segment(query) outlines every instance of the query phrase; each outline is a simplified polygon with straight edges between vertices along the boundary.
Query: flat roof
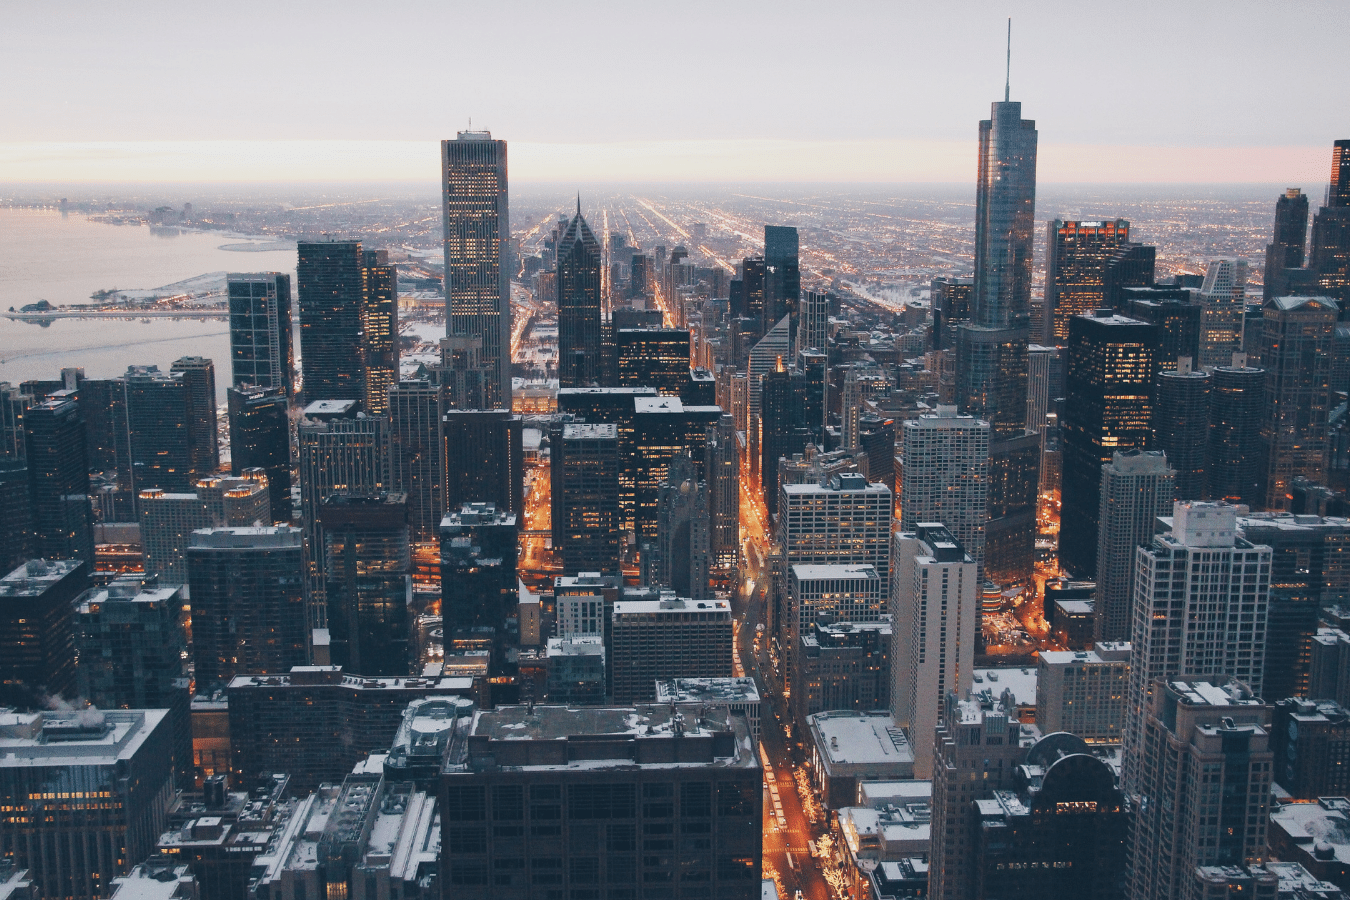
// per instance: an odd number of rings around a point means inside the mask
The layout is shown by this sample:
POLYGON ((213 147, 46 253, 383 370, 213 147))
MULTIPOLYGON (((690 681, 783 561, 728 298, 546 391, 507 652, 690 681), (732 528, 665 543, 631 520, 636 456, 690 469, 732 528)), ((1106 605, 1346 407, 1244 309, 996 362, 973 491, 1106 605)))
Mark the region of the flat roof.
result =
POLYGON ((791 567, 795 577, 801 581, 814 580, 851 578, 880 579, 874 565, 824 564, 795 564, 791 567))
POLYGON ((731 613, 729 600, 719 599, 712 599, 696 601, 688 598, 667 598, 656 600, 619 600, 614 603, 614 616, 650 613, 720 612, 731 613))
POLYGON ((900 727, 895 724, 888 713, 860 713, 840 711, 818 713, 809 717, 810 726, 816 737, 817 750, 831 763, 836 765, 877 764, 913 765, 914 754, 908 738, 900 727))
POLYGON ((657 679, 656 684, 656 703, 685 702, 759 703, 761 698, 753 678, 717 677, 688 677, 672 679, 657 679))
POLYGON ((110 765, 119 760, 129 760, 140 750, 146 738, 169 714, 166 709, 128 710, 87 710, 62 712, 17 713, 12 710, 0 711, 0 768, 19 767, 50 767, 74 765, 110 765))
POLYGON ((996 698, 1001 696, 1005 688, 1012 691, 1016 703, 1023 705, 1034 705, 1036 701, 1036 693, 1038 674, 1036 666, 1027 667, 1009 667, 977 668, 973 669, 973 691, 990 690, 996 698))

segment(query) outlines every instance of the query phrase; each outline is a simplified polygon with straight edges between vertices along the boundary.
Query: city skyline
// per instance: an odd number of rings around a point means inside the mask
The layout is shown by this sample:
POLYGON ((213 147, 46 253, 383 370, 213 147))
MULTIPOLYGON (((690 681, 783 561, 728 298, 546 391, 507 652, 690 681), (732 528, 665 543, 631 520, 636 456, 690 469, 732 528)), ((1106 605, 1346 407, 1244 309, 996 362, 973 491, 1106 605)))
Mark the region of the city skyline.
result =
POLYGON ((513 180, 958 181, 971 175, 970 120, 995 92, 1003 76, 1005 15, 1013 16, 1012 82, 1029 115, 1045 123, 1041 181, 1224 182, 1326 180, 1321 148, 1335 136, 1314 91, 1286 91, 1290 72, 1337 84, 1350 64, 1335 51, 1333 23, 1344 8, 1326 2, 1277 7, 1256 3, 1055 11, 1029 3, 953 11, 860 4, 836 11, 794 6, 787 14, 756 3, 729 9, 692 3, 674 27, 657 10, 597 4, 584 22, 542 6, 521 19, 490 8, 456 9, 407 4, 393 10, 388 35, 348 29, 281 7, 230 18, 186 11, 166 17, 73 9, 64 21, 17 10, 10 28, 17 47, 0 69, 28 87, 0 102, 11 129, 0 144, 0 160, 12 181, 297 180, 421 179, 435 176, 435 161, 420 148, 466 127, 488 128, 513 143, 513 180), (607 100, 581 122, 536 89, 540 60, 561 44, 602 72, 638 72, 639 78, 608 79, 607 100), (499 35, 499 40, 465 42, 453 61, 402 53, 401 21, 439 30, 499 35), (944 68, 940 90, 926 80, 907 48, 934 39, 962 41, 966 66, 944 68), (767 35, 730 57, 690 48, 695 23, 733 34, 752 27, 767 35), (1128 67, 1130 91, 1101 92, 1095 79, 1073 77, 1089 51, 1094 65, 1116 57, 1128 67), (354 61, 342 106, 314 90, 334 57, 354 61), (1256 133, 1242 122, 1265 99, 1282 110, 1279 128, 1256 133), (799 68, 768 48, 807 41, 819 65, 799 68), (387 111, 385 117, 352 121, 346 103, 364 100, 387 111), (673 104, 704 109, 698 128, 663 112, 673 104), (417 84, 455 84, 431 110, 417 84), (367 69, 361 60, 382 58, 381 46, 400 54, 402 66, 367 69), (256 75, 239 66, 255 56, 268 60, 256 75), (239 72, 236 78, 205 80, 215 70, 239 72), (62 54, 48 52, 59 25, 62 54), (125 66, 125 56, 150 61, 125 66), (1268 33, 1296 39, 1264 41, 1268 33), (262 132, 267 141, 239 139, 262 132))

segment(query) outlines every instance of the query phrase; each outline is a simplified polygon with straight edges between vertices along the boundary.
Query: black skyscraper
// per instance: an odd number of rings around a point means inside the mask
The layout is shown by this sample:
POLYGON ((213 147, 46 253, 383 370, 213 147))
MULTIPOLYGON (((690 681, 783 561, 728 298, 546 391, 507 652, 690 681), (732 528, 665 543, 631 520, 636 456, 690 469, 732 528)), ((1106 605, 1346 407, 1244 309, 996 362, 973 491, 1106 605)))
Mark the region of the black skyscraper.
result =
POLYGON ((409 639, 410 551, 406 497, 400 492, 361 497, 343 492, 328 497, 319 515, 325 542, 326 595, 333 664, 344 666, 346 673, 365 676, 407 675, 410 671, 409 639))
POLYGON ((1152 286, 1155 281, 1156 247, 1137 243, 1125 243, 1120 246, 1107 262, 1103 276, 1103 307, 1113 308, 1125 315, 1123 291, 1127 288, 1152 286))
POLYGON ((261 468, 267 473, 271 513, 274 521, 290 521, 292 512, 289 406, 287 397, 281 387, 266 388, 246 386, 241 388, 231 387, 227 392, 232 475, 238 476, 247 468, 261 468))
POLYGON ((449 410, 443 420, 444 457, 446 469, 444 501, 446 509, 456 509, 461 503, 492 502, 501 510, 523 515, 523 491, 522 418, 505 410, 449 410))
POLYGON ((599 384, 603 371, 602 338, 601 255, 599 244, 581 213, 578 199, 577 212, 569 224, 559 244, 557 261, 558 308, 559 383, 561 387, 575 387, 599 384))
POLYGON ((778 322, 784 315, 795 314, 800 295, 799 235, 795 227, 766 225, 764 231, 765 303, 769 312, 767 322, 778 322))
POLYGON ((1175 371, 1162 371, 1158 377, 1158 390, 1154 413, 1155 449, 1163 451, 1168 462, 1175 471, 1175 500, 1199 500, 1205 497, 1207 475, 1206 468, 1207 457, 1206 446, 1209 434, 1209 402, 1212 376, 1202 371, 1191 371, 1188 360, 1186 365, 1175 371))
POLYGON ((364 256, 360 242, 301 242, 298 246, 297 278, 303 389, 306 402, 322 399, 365 401, 359 353, 361 338, 361 314, 365 289, 363 273, 364 256))
POLYGON ((1316 284, 1316 292, 1340 301, 1342 319, 1350 309, 1350 140, 1339 140, 1334 143, 1331 176, 1327 196, 1327 205, 1323 206, 1314 218, 1309 266, 1316 284))
POLYGON ((1062 426, 1063 468, 1061 502, 1060 563, 1071 572, 1087 578, 1096 572, 1102 465, 1111 462, 1114 453, 1134 449, 1152 449, 1151 429, 1156 383, 1157 328, 1149 323, 1114 315, 1097 317, 1081 315, 1070 320, 1068 340, 1067 396, 1062 426))
POLYGON ((516 514, 500 510, 492 503, 466 503, 446 514, 440 526, 441 554, 442 613, 448 631, 459 628, 494 628, 500 637, 505 631, 505 622, 518 591, 517 575, 518 529, 516 514))
POLYGON ((794 454, 801 453, 811 438, 811 433, 802 420, 801 388, 802 376, 796 372, 785 368, 780 360, 775 370, 764 374, 761 383, 761 433, 759 443, 761 458, 760 468, 761 488, 767 511, 771 517, 776 514, 779 489, 778 461, 782 457, 791 458, 794 454))
POLYGON ((762 257, 749 257, 742 261, 742 272, 744 303, 744 316, 758 321, 759 334, 763 334, 777 319, 770 320, 766 316, 766 260, 762 257))
POLYGON ((280 273, 229 274, 227 284, 229 302, 232 382, 236 387, 247 384, 265 387, 281 387, 289 397, 293 382, 293 359, 290 276, 280 273))
POLYGON ((77 559, 93 565, 93 539, 84 423, 75 391, 58 391, 49 395, 47 400, 30 408, 25 415, 26 450, 31 488, 34 540, 32 550, 37 557, 49 559, 77 559))
POLYGON ((1226 366, 1213 368, 1210 401, 1210 426, 1207 450, 1208 498, 1259 507, 1263 500, 1264 459, 1261 450, 1261 427, 1264 416, 1265 371, 1260 368, 1241 366, 1226 366))
POLYGON ((1263 300, 1268 301, 1274 297, 1288 293, 1288 275, 1285 270, 1302 268, 1305 261, 1309 207, 1308 197, 1296 188, 1290 188, 1277 200, 1275 216, 1273 240, 1267 245, 1263 287, 1263 300))
POLYGON ((619 387, 654 387, 662 396, 679 396, 686 390, 690 377, 690 331, 682 328, 636 328, 615 330, 614 335, 616 380, 619 387))
POLYGON ((957 328, 970 320, 970 308, 973 279, 968 277, 942 277, 933 279, 931 286, 931 303, 933 314, 933 325, 931 339, 931 348, 937 350, 949 350, 954 348, 957 328))
POLYGON ((361 338, 360 348, 361 372, 364 393, 363 408, 370 415, 388 415, 388 390, 398 379, 398 307, 396 267, 388 264, 387 250, 362 252, 364 291, 360 314, 361 338))
POLYGON ((216 472, 219 468, 219 452, 214 364, 212 360, 201 357, 184 357, 175 361, 170 368, 171 374, 181 375, 184 385, 188 435, 193 469, 204 476, 216 472))

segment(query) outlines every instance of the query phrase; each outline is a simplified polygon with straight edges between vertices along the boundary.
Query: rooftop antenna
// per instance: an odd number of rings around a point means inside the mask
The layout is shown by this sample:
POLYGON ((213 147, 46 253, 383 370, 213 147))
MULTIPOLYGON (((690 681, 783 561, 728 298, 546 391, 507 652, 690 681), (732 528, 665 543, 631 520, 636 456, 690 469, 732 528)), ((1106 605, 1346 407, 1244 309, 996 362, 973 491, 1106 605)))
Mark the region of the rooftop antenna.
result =
POLYGON ((577 197, 577 215, 581 215, 579 192, 578 190, 577 197))
POLYGON ((1005 102, 1009 102, 1010 98, 1010 68, 1011 46, 1011 17, 1009 17, 1007 26, 1008 30, 1007 39, 1007 59, 1005 73, 1005 102))

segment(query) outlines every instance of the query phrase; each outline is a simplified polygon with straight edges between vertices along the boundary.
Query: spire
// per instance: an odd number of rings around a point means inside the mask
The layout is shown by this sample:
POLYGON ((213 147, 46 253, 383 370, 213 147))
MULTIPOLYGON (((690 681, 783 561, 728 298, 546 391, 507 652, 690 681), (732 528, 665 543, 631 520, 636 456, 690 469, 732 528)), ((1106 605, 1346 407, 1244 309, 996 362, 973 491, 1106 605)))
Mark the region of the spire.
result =
POLYGON ((1009 102, 1010 98, 1010 69, 1011 47, 1011 17, 1008 17, 1008 24, 1007 47, 1007 57, 1005 73, 1005 102, 1009 102))
POLYGON ((578 217, 581 213, 579 190, 577 194, 577 200, 576 209, 578 217))

